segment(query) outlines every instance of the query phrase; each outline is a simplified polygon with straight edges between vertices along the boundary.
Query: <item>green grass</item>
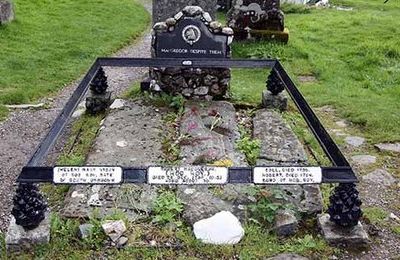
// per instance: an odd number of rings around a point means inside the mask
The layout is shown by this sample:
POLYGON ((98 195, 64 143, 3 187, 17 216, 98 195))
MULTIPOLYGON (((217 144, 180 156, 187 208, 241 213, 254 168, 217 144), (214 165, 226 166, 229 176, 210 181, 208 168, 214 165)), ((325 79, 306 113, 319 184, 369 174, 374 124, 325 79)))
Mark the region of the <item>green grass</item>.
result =
POLYGON ((364 218, 365 216, 371 223, 376 224, 383 224, 384 220, 388 218, 389 214, 384 209, 377 207, 367 207, 363 209, 364 218))
MULTIPOLYGON (((312 10, 308 13, 303 14, 291 13, 286 16, 286 25, 290 31, 289 45, 274 44, 266 42, 256 43, 237 43, 233 45, 233 53, 235 58, 260 58, 275 57, 279 58, 297 83, 307 100, 315 107, 330 105, 336 108, 340 116, 348 119, 359 126, 372 142, 400 140, 400 133, 398 129, 400 122, 400 47, 398 40, 400 29, 400 2, 394 1, 384 5, 380 0, 363 1, 359 0, 337 1, 334 4, 354 7, 354 11, 346 12, 333 9, 312 10), (317 80, 313 82, 301 83, 297 80, 297 76, 310 75, 314 76, 317 80)), ((232 88, 234 97, 246 97, 259 90, 260 84, 255 84, 256 80, 262 76, 255 73, 242 76, 246 78, 246 85, 232 88)), ((253 102, 259 102, 260 96, 254 96, 253 102)))
POLYGON ((96 57, 108 55, 131 42, 149 25, 149 15, 141 5, 131 0, 99 0, 95 1, 83 0, 42 0, 38 1, 20 0, 14 0, 16 7, 16 20, 5 26, 0 26, 0 117, 5 113, 1 104, 14 104, 32 102, 57 90, 76 79, 85 72, 96 57))

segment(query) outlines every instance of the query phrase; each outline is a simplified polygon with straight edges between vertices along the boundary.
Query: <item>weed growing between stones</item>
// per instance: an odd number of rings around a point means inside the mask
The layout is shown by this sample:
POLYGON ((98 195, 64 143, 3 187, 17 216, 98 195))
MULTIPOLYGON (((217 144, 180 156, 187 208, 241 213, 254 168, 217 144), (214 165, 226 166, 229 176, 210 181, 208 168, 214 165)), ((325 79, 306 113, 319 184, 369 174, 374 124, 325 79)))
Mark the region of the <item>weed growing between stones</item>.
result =
POLYGON ((7 259, 6 256, 7 256, 6 251, 5 235, 2 233, 0 233, 0 258, 3 259, 7 259))
POLYGON ((236 142, 236 146, 246 157, 247 162, 251 165, 256 165, 256 160, 258 159, 260 152, 260 148, 261 144, 260 140, 253 139, 250 130, 239 125, 240 139, 236 142))
POLYGON ((382 208, 376 207, 365 207, 364 209, 363 207, 363 212, 364 218, 368 219, 370 223, 377 225, 383 225, 385 220, 389 217, 389 213, 388 213, 384 210, 382 208))
POLYGON ((157 198, 154 203, 153 210, 153 215, 152 222, 163 225, 170 223, 174 224, 181 227, 182 223, 179 219, 179 215, 183 210, 183 204, 173 191, 169 190, 162 190, 159 194, 157 198))
POLYGON ((282 190, 276 189, 263 189, 256 186, 249 190, 249 194, 257 198, 257 202, 248 206, 251 216, 252 216, 251 221, 264 226, 269 226, 274 223, 276 214, 277 214, 278 210, 290 207, 290 204, 285 204, 281 201, 284 199, 284 194, 282 190))

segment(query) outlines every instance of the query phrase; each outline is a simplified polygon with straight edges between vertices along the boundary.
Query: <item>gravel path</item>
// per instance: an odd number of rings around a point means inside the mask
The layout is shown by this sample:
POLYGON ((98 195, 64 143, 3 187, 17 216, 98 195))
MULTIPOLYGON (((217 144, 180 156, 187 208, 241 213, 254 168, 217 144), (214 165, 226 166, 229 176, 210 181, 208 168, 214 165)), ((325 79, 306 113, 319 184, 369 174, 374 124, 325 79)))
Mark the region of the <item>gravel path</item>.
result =
MULTIPOLYGON (((11 112, 8 119, 0 123, 0 179, 2 183, 0 191, 0 231, 4 232, 7 229, 12 205, 12 198, 16 187, 15 181, 22 167, 26 164, 36 147, 45 135, 73 91, 81 80, 76 81, 64 88, 52 98, 48 98, 41 101, 46 103, 46 108, 37 110, 23 110, 11 112)), ((109 80, 110 89, 115 97, 120 94, 125 90, 135 81, 141 78, 145 72, 145 69, 125 68, 105 68, 109 80)), ((111 56, 126 57, 150 57, 150 44, 151 40, 150 33, 146 33, 143 37, 111 56)), ((151 13, 151 1, 147 0, 140 0, 146 9, 151 13)), ((57 146, 52 157, 62 150, 57 146)))

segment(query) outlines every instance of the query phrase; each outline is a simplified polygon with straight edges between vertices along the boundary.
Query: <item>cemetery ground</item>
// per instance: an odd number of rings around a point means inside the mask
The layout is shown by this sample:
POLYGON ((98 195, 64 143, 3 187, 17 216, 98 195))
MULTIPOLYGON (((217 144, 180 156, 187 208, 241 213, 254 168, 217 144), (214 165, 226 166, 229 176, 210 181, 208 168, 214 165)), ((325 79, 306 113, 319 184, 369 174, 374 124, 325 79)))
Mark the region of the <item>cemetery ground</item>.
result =
MULTIPOLYGON (((291 252, 317 259, 335 256, 339 258, 350 257, 377 259, 395 258, 400 238, 400 221, 391 215, 400 216, 399 193, 399 184, 395 182, 383 187, 365 177, 376 169, 383 169, 400 178, 398 153, 381 151, 374 144, 400 141, 400 96, 399 81, 400 47, 395 35, 399 34, 400 23, 398 19, 400 3, 392 0, 390 5, 384 5, 379 1, 351 1, 335 2, 335 4, 353 7, 353 11, 339 11, 334 9, 310 10, 289 6, 293 12, 286 16, 287 25, 291 33, 289 46, 267 43, 235 43, 233 55, 237 58, 260 58, 275 57, 280 58, 303 93, 356 169, 361 182, 359 186, 364 204, 364 222, 373 241, 371 250, 363 252, 353 252, 328 246, 318 233, 314 219, 302 224, 301 231, 291 238, 279 238, 272 232, 268 232, 270 225, 269 220, 245 223, 245 238, 237 246, 218 246, 204 245, 194 239, 191 228, 183 223, 180 215, 182 204, 170 190, 160 190, 156 201, 158 206, 144 221, 129 222, 125 213, 117 211, 106 219, 121 219, 126 221, 133 245, 120 250, 110 244, 101 229, 101 221, 94 215, 88 220, 62 219, 58 213, 69 187, 42 186, 52 210, 52 240, 49 245, 37 247, 31 252, 12 256, 16 258, 29 259, 34 255, 39 258, 53 259, 110 258, 151 258, 174 259, 179 257, 220 258, 230 259, 238 257, 249 259, 275 255, 282 252, 291 252), (93 224, 92 234, 86 239, 79 239, 76 235, 81 221, 93 224), (356 155, 370 155, 376 159, 366 164, 357 159, 356 155), (140 243, 144 240, 164 244, 160 247, 140 243), (165 241, 179 246, 174 248, 165 246, 165 241)), ((155 106, 155 111, 162 115, 166 126, 163 141, 163 163, 175 163, 179 157, 179 147, 176 143, 178 136, 175 130, 182 112, 183 100, 166 96, 155 98, 139 94, 137 83, 121 97, 130 102, 140 99, 155 106)), ((84 114, 73 123, 71 134, 58 161, 62 164, 83 164, 90 151, 101 124, 106 115, 91 116, 84 114)), ((260 103, 266 72, 259 70, 234 70, 232 88, 233 102, 248 114, 260 103)), ((284 117, 306 147, 311 163, 322 164, 326 161, 316 142, 305 129, 305 125, 291 103, 289 111, 284 113, 284 117)), ((250 164, 252 156, 251 151, 257 150, 257 140, 253 140, 243 132, 240 145, 250 164)), ((54 86, 62 86, 87 69, 93 57, 86 57, 86 63, 71 64, 71 69, 81 68, 64 81, 54 81, 54 86)), ((254 206, 255 211, 268 216, 274 214, 275 210, 269 210, 270 201, 260 199, 254 206)), ((324 200, 328 198, 333 185, 322 185, 324 200)), ((46 93, 27 93, 27 99, 19 102, 30 101, 46 93)), ((52 74, 45 76, 39 83, 45 82, 52 74)))

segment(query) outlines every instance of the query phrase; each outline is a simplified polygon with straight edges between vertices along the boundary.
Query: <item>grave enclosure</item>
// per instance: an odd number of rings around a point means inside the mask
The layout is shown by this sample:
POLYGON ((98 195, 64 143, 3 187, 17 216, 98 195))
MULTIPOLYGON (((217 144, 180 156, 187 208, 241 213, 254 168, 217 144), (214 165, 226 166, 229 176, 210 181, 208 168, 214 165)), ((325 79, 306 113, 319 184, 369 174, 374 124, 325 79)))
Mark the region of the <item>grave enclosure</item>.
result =
MULTIPOLYGON (((152 1, 160 7, 153 10, 154 20, 151 48, 152 58, 147 59, 125 58, 98 58, 78 86, 51 128, 47 135, 22 171, 18 179, 19 185, 14 201, 13 216, 13 232, 29 236, 32 230, 40 229, 49 224, 44 199, 34 183, 46 182, 59 184, 108 185, 132 184, 143 185, 238 185, 242 184, 259 185, 309 185, 301 194, 313 193, 317 189, 310 184, 333 183, 340 183, 331 196, 329 209, 330 219, 336 225, 348 230, 357 225, 361 214, 358 193, 354 184, 357 179, 347 160, 324 128, 279 61, 274 59, 262 60, 231 60, 230 46, 235 31, 212 20, 213 15, 196 6, 186 6, 179 12, 172 11, 169 1, 152 1), (265 76, 267 86, 264 94, 266 102, 263 107, 284 110, 287 104, 281 93, 287 91, 331 162, 333 166, 311 167, 306 165, 306 161, 301 158, 294 163, 278 159, 264 160, 264 164, 253 167, 245 166, 226 167, 191 165, 167 167, 157 165, 146 167, 135 165, 124 166, 114 165, 82 166, 42 166, 42 164, 66 126, 75 109, 88 90, 92 93, 86 100, 87 110, 93 114, 106 110, 110 104, 111 95, 108 91, 107 78, 102 67, 141 67, 150 69, 148 84, 141 85, 153 92, 165 92, 173 95, 180 94, 189 99, 198 112, 184 111, 202 119, 217 116, 200 110, 202 100, 223 99, 229 98, 230 68, 271 68, 270 74, 265 76), (284 101, 275 105, 277 99, 284 101)), ((256 5, 243 1, 252 24, 257 24, 251 17, 258 16, 263 22, 266 14, 273 21, 268 29, 283 31, 283 21, 279 9, 279 1, 262 1, 272 5, 267 7, 259 1, 253 1, 256 5), (267 9, 274 12, 268 14, 267 9)), ((269 122, 265 127, 277 126, 272 132, 284 128, 274 113, 268 112, 259 114, 260 122, 269 122)), ((215 1, 190 1, 203 4, 205 8, 216 7, 215 1)), ((186 119, 188 133, 193 130, 189 115, 186 119)), ((257 134, 262 135, 264 126, 259 124, 257 134)), ((264 25, 253 27, 253 31, 264 30, 264 25)), ((49 242, 44 235, 40 243, 49 242)), ((222 107, 229 103, 222 101, 222 107)), ((284 147, 287 140, 281 140, 284 147)), ((11 244, 19 242, 10 240, 11 244)), ((242 15, 244 9, 239 8, 242 15)))

